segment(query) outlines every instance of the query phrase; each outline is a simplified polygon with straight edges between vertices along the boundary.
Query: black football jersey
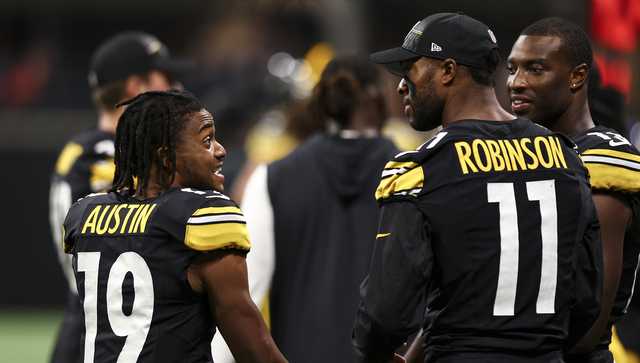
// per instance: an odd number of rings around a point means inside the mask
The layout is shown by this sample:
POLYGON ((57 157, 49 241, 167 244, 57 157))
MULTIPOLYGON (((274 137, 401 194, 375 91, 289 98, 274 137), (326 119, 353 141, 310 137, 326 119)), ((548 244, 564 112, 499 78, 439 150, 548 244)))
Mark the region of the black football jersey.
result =
MULTIPOLYGON (((607 127, 597 126, 586 131, 574 139, 578 146, 580 154, 585 165, 589 171, 593 194, 602 193, 610 194, 618 198, 628 205, 632 212, 632 220, 625 234, 623 250, 623 263, 622 272, 614 305, 612 309, 610 323, 611 325, 624 315, 629 307, 633 293, 640 261, 640 154, 636 148, 616 131, 607 127)), ((611 330, 607 328, 607 333, 601 343, 601 347, 607 347, 610 341, 611 330)))
POLYGON ((49 204, 49 213, 53 239, 63 270, 71 288, 75 291, 75 283, 69 260, 62 250, 62 225, 69 209, 73 202, 91 193, 105 191, 111 186, 115 169, 114 158, 114 135, 100 130, 92 130, 80 134, 72 138, 64 147, 57 159, 51 181, 49 204))
POLYGON ((370 272, 361 288, 362 301, 354 331, 354 346, 361 354, 361 361, 373 361, 398 345, 421 324, 425 328, 427 353, 431 355, 447 352, 481 351, 533 355, 562 350, 568 340, 580 338, 597 318, 601 288, 601 250, 598 225, 585 170, 571 141, 525 119, 518 119, 508 122, 469 120, 457 122, 444 129, 417 150, 398 154, 384 169, 376 195, 382 209, 370 272))
POLYGON ((82 339, 84 350, 84 362, 208 362, 212 361, 210 343, 215 330, 206 296, 194 293, 187 280, 187 269, 196 257, 207 251, 226 249, 248 251, 250 247, 243 215, 237 205, 223 194, 213 191, 186 189, 170 189, 156 198, 142 201, 111 192, 90 195, 80 200, 72 206, 64 224, 64 251, 73 255, 72 263, 83 308, 85 327, 82 339))

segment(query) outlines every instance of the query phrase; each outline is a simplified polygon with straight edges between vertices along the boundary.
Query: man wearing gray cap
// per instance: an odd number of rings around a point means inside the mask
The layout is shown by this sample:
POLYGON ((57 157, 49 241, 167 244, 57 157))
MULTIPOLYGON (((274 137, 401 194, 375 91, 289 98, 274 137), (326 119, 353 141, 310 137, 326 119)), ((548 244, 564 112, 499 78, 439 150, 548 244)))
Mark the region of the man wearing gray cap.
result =
POLYGON ((63 149, 56 163, 50 190, 50 220, 54 241, 61 265, 70 286, 63 322, 51 358, 52 363, 73 363, 81 361, 81 336, 84 324, 69 255, 65 255, 62 249, 62 226, 68 210, 72 203, 88 194, 103 191, 111 186, 115 166, 113 161, 114 153, 114 137, 118 120, 125 108, 115 108, 118 103, 131 98, 143 92, 167 90, 176 86, 172 81, 188 70, 189 64, 183 61, 178 61, 171 58, 165 45, 152 35, 139 32, 123 32, 109 39, 100 45, 93 55, 90 66, 89 79, 93 99, 98 111, 98 128, 77 135, 70 140, 63 149))
POLYGON ((400 153, 384 167, 376 195, 381 211, 370 271, 361 286, 361 301, 353 332, 353 344, 360 362, 388 362, 405 339, 421 327, 425 331, 422 347, 428 362, 562 362, 562 349, 586 333, 598 315, 602 282, 602 255, 598 223, 590 193, 587 174, 569 140, 525 119, 515 118, 500 107, 495 94, 493 76, 499 61, 495 36, 486 25, 466 15, 439 12, 414 24, 401 47, 373 54, 370 59, 402 77, 398 88, 410 123, 416 130, 427 130, 442 125, 442 130, 416 150, 400 153))

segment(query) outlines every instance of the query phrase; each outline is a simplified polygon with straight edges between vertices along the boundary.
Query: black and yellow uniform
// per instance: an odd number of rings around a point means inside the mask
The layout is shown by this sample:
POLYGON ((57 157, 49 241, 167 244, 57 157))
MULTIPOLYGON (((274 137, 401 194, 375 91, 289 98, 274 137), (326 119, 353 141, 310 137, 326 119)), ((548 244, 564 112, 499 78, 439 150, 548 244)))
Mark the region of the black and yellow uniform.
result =
POLYGON ((54 240, 60 253, 62 267, 68 279, 72 289, 76 288, 68 261, 62 250, 62 226, 65 217, 72 203, 89 194, 104 191, 111 186, 115 169, 114 158, 114 135, 100 130, 92 130, 78 135, 65 145, 57 160, 52 178, 50 193, 50 219, 54 240))
POLYGON ((362 302, 356 318, 353 342, 362 362, 381 362, 423 323, 427 359, 431 362, 468 361, 561 362, 564 345, 583 336, 598 316, 602 281, 602 255, 598 224, 585 170, 569 140, 527 120, 517 119, 509 122, 463 120, 450 125, 416 151, 399 154, 386 165, 376 196, 381 206, 381 214, 370 272, 361 287, 362 302))
POLYGON ((69 256, 65 254, 62 248, 62 226, 66 215, 73 202, 89 194, 106 190, 111 186, 115 169, 115 165, 113 161, 114 153, 114 135, 100 130, 92 130, 80 134, 72 138, 64 147, 57 160, 51 182, 49 205, 50 221, 55 248, 63 271, 70 287, 65 308, 64 317, 51 358, 52 363, 78 362, 81 353, 80 342, 80 336, 83 323, 80 316, 82 307, 79 302, 69 256))
POLYGON ((640 153, 631 143, 614 130, 603 126, 597 126, 584 132, 575 138, 582 159, 589 172, 593 194, 607 194, 617 198, 626 204, 632 210, 632 220, 625 234, 623 250, 623 265, 617 293, 610 317, 609 328, 606 332, 596 350, 590 357, 579 357, 574 361, 587 362, 614 362, 608 350, 611 339, 611 328, 626 312, 629 307, 635 284, 639 264, 640 250, 640 153))
POLYGON ((210 342, 215 330, 206 296, 194 293, 187 280, 187 269, 193 261, 207 251, 226 249, 248 251, 250 246, 242 213, 234 202, 219 192, 187 189, 170 189, 156 198, 141 201, 115 193, 94 194, 82 199, 71 207, 65 223, 64 251, 73 255, 73 267, 83 308, 84 328, 82 339, 85 362, 113 362, 118 361, 145 362, 212 362, 210 342))

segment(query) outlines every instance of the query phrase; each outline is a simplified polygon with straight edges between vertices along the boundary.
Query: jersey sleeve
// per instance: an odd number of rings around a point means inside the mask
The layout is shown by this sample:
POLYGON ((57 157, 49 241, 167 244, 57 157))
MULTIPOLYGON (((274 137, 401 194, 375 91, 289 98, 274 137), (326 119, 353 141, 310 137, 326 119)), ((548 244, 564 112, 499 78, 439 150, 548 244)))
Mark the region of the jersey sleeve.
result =
POLYGON ((425 295, 433 267, 433 255, 428 234, 429 228, 424 216, 416 204, 410 201, 402 201, 383 205, 369 273, 360 288, 361 302, 356 318, 353 334, 353 344, 360 362, 388 362, 394 350, 413 332, 417 331, 422 320, 424 309, 419 308, 426 304, 425 295))
POLYGON ((382 203, 399 200, 412 199, 419 195, 422 190, 424 183, 424 174, 422 165, 412 157, 412 152, 399 154, 392 160, 387 162, 382 172, 380 181, 375 193, 375 197, 378 203, 382 203))
POLYGON ((199 251, 208 251, 224 249, 234 249, 244 251, 249 251, 250 245, 245 219, 241 210, 237 204, 222 194, 213 194, 202 197, 205 199, 190 215, 186 221, 184 236, 184 244, 190 248, 199 251))
POLYGON ((581 157, 590 175, 590 181, 593 189, 597 191, 625 193, 640 193, 640 155, 637 149, 631 145, 628 141, 618 134, 611 132, 605 133, 595 132, 588 135, 599 142, 591 144, 589 148, 581 152, 581 157), (605 137, 609 137, 608 141, 605 137))

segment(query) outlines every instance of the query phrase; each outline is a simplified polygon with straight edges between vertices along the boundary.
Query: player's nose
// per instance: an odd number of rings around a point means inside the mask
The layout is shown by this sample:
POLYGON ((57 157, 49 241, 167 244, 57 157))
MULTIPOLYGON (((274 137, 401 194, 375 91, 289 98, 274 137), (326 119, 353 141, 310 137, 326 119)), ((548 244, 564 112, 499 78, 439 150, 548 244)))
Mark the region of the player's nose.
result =
POLYGON ((222 144, 217 141, 215 141, 214 150, 214 157, 220 160, 224 160, 224 159, 226 156, 226 150, 222 144))
POLYGON ((507 81, 507 88, 511 91, 516 92, 520 92, 528 87, 528 83, 526 79, 522 73, 518 69, 508 76, 507 81))

